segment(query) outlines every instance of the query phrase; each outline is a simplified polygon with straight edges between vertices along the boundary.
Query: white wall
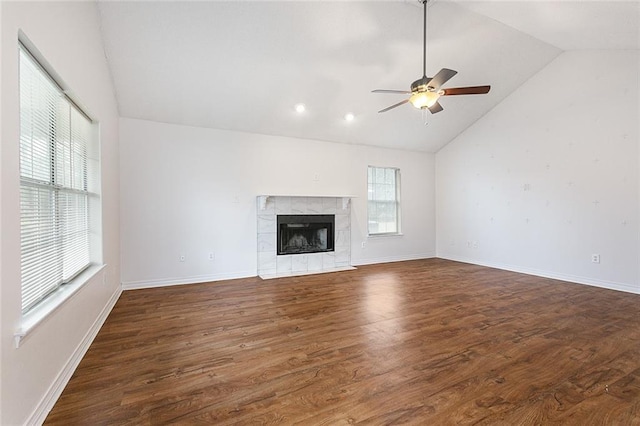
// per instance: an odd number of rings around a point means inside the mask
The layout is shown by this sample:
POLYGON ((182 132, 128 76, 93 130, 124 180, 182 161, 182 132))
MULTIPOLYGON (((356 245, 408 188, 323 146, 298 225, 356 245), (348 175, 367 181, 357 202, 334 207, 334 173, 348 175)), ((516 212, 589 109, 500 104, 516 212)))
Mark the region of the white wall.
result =
POLYGON ((122 279, 124 288, 201 281, 257 275, 256 195, 320 195, 331 196, 352 195, 352 263, 359 264, 435 256, 434 154, 413 152, 173 125, 130 119, 120 119, 121 158, 121 215, 122 279), (367 165, 400 167, 402 175, 403 236, 366 239, 367 165), (215 262, 207 260, 210 251, 215 252, 215 262), (181 254, 186 256, 185 262, 178 261, 181 254), (364 240, 367 248, 360 248, 364 240))
POLYGON ((104 310, 119 292, 119 237, 118 114, 101 40, 97 8, 94 2, 1 2, 2 13, 1 46, 2 136, 0 184, 0 202, 2 206, 0 255, 1 291, 1 368, 2 410, 1 425, 12 425, 41 421, 73 370, 73 366, 99 325, 96 321, 105 315, 104 310), (17 350, 13 344, 13 336, 21 321, 19 185, 19 129, 18 32, 20 28, 100 123, 102 174, 103 259, 107 266, 105 270, 88 283, 32 331, 17 350))
POLYGON ((437 254, 441 257, 640 293, 639 266, 640 262, 639 129, 638 51, 573 51, 563 53, 479 121, 436 154, 437 254), (591 254, 601 254, 601 264, 591 263, 591 254))

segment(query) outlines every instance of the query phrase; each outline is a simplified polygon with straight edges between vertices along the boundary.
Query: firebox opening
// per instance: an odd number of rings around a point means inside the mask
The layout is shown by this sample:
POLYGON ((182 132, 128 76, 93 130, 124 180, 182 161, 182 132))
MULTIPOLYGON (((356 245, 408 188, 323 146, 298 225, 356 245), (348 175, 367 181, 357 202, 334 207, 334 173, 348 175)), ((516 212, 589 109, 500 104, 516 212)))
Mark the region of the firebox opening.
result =
POLYGON ((334 235, 335 215, 277 215, 277 255, 310 253, 323 252, 329 252, 334 251, 334 235))

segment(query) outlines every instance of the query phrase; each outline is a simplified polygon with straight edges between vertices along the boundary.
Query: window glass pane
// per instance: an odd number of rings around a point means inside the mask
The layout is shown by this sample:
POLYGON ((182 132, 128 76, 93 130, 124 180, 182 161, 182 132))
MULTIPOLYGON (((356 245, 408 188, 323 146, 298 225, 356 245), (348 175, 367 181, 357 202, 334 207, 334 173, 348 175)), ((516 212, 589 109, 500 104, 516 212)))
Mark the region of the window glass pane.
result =
POLYGON ((41 77, 41 72, 35 63, 21 49, 20 56, 20 169, 21 177, 29 178, 44 182, 52 182, 52 152, 53 146, 52 129, 55 125, 56 107, 60 96, 55 87, 49 80, 41 77))
POLYGON ((71 187, 78 190, 88 191, 88 172, 87 168, 88 152, 88 147, 90 143, 92 131, 91 130, 91 123, 75 108, 71 107, 71 156, 70 160, 71 166, 71 187))
POLYGON ((385 169, 385 182, 387 185, 391 185, 395 186, 395 169, 385 169))
POLYGON ((21 246, 22 260, 21 264, 22 286, 22 309, 27 309, 40 300, 51 291, 56 288, 60 281, 59 253, 56 247, 58 233, 55 220, 56 202, 55 192, 51 189, 25 186, 21 186, 21 246))
POLYGON ((85 267, 89 264, 89 227, 88 218, 86 214, 88 197, 86 194, 71 192, 72 193, 60 192, 59 197, 60 209, 62 213, 60 219, 61 240, 62 266, 62 281, 66 282, 72 278, 77 272, 85 267))

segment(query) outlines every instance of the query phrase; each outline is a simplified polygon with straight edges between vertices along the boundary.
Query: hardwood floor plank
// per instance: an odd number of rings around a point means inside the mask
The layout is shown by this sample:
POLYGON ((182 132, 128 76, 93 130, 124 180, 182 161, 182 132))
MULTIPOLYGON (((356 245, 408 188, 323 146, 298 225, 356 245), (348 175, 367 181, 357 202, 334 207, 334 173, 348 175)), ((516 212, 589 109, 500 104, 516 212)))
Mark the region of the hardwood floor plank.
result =
POLYGON ((427 424, 577 424, 640 424, 640 296, 444 260, 432 259, 361 267, 353 271, 264 281, 255 278, 124 292, 47 419, 46 424, 138 425, 143 424, 427 424))

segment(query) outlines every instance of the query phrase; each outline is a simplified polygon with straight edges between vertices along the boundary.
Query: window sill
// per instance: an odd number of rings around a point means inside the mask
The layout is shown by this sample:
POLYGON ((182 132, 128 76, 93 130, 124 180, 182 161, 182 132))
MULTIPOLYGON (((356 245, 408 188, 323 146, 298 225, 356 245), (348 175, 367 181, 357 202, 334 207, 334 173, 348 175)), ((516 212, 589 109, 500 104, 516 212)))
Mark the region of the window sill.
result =
POLYGON ((44 301, 21 317, 20 329, 14 333, 15 348, 19 348, 23 340, 52 314, 70 299, 89 281, 105 268, 105 264, 90 266, 69 283, 61 286, 44 301))
POLYGON ((400 232, 398 233, 387 233, 373 234, 369 234, 368 233, 367 238, 378 238, 397 237, 402 237, 404 234, 400 232))

